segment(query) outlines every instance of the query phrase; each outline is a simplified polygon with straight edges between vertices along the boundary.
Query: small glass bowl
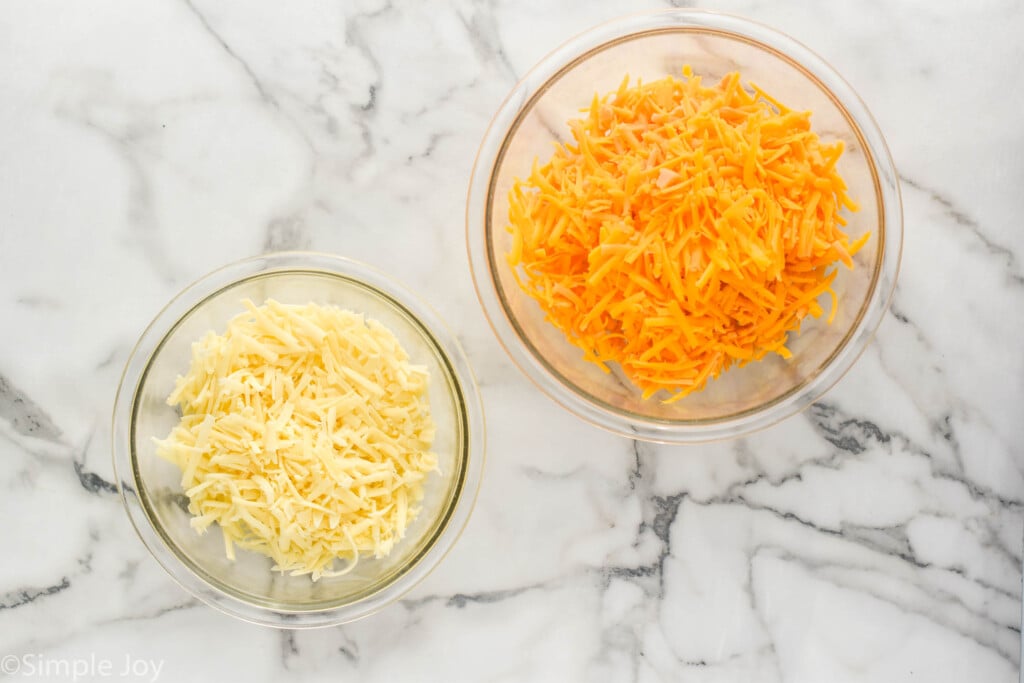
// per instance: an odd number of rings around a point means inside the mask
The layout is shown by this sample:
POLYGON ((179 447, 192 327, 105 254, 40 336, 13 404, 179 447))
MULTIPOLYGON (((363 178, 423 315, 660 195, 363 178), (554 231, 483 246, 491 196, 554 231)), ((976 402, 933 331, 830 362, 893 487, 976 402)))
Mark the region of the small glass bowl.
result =
MULTIPOLYGON (((516 86, 496 113, 478 152, 469 188, 466 219, 469 259, 478 296, 497 337, 517 366, 545 393, 574 414, 598 426, 632 438, 669 443, 697 442, 740 436, 772 424, 807 407, 839 380, 865 349, 888 307, 897 279, 902 246, 902 211, 896 171, 879 128, 855 92, 826 62, 793 39, 757 23, 734 16, 695 10, 671 10, 627 16, 587 31, 549 54, 516 86), (542 162, 550 156, 552 142, 569 140, 568 119, 579 118, 595 94, 615 91, 625 75, 647 82, 670 75, 679 77, 685 64, 711 84, 730 72, 739 71, 744 83, 752 81, 793 109, 812 111, 811 126, 824 141, 843 140, 847 146, 838 167, 861 210, 848 218, 851 241, 870 231, 870 240, 856 256, 854 271, 840 266, 834 287, 840 302, 832 325, 821 319, 805 319, 799 334, 791 334, 787 344, 794 356, 788 361, 775 355, 726 372, 702 390, 669 405, 655 397, 644 401, 639 391, 618 373, 605 374, 547 320, 539 305, 519 289, 505 258, 512 245, 507 229, 508 193, 516 177, 527 177, 535 158, 542 162)), ((827 312, 831 305, 826 296, 820 303, 827 312)))
POLYGON ((280 253, 238 262, 207 275, 176 296, 146 329, 129 359, 119 387, 113 415, 113 454, 117 483, 132 524, 153 556, 181 586, 208 604, 247 621, 283 628, 319 627, 347 622, 371 614, 404 595, 436 566, 453 545, 470 516, 482 474, 485 441, 482 404, 467 361, 454 336, 431 309, 379 271, 347 259, 315 253, 280 253), (425 365, 429 372, 429 400, 437 431, 433 447, 441 469, 426 479, 421 512, 386 559, 362 558, 349 574, 317 580, 272 571, 272 560, 256 553, 238 550, 236 561, 227 560, 221 534, 215 528, 200 536, 191 527, 178 467, 158 457, 152 438, 165 438, 180 416, 166 401, 177 376, 188 371, 191 344, 211 329, 222 333, 231 317, 243 311, 243 297, 259 304, 270 297, 282 303, 335 305, 380 321, 397 336, 415 364, 425 365))

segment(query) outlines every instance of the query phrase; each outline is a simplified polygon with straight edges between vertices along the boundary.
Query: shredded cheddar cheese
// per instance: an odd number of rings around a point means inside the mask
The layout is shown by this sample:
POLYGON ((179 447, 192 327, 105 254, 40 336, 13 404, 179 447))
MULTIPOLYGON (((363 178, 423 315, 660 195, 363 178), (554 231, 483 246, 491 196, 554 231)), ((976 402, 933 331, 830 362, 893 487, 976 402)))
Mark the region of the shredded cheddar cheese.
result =
POLYGON ((669 402, 697 390, 734 364, 742 365, 773 352, 788 358, 787 333, 798 330, 803 317, 823 315, 818 296, 831 295, 837 261, 853 268, 851 257, 867 242, 868 234, 851 243, 844 231, 843 210, 857 211, 836 168, 844 143, 824 144, 810 128, 810 112, 793 111, 753 85, 745 88, 735 72, 708 88, 687 66, 682 80, 671 77, 631 86, 627 76, 616 92, 594 97, 584 118, 569 121, 573 141, 558 145, 545 165, 535 163, 527 180, 517 179, 510 192, 509 227, 513 243, 507 258, 520 287, 540 304, 548 319, 603 370, 615 362, 647 398, 663 390, 669 402))
POLYGON ((211 332, 193 345, 191 365, 186 375, 179 377, 167 403, 180 407, 181 419, 166 440, 157 441, 159 455, 180 466, 193 528, 202 533, 215 523, 221 528, 228 557, 234 559, 235 545, 271 556, 278 571, 318 578, 351 571, 361 556, 385 557, 418 513, 426 475, 437 468, 436 455, 430 451, 434 430, 427 400, 427 371, 413 364, 395 336, 380 323, 331 306, 286 305, 270 300, 258 307, 246 299, 246 311, 233 318, 222 335, 211 332), (333 570, 335 559, 348 561, 342 570, 333 570))

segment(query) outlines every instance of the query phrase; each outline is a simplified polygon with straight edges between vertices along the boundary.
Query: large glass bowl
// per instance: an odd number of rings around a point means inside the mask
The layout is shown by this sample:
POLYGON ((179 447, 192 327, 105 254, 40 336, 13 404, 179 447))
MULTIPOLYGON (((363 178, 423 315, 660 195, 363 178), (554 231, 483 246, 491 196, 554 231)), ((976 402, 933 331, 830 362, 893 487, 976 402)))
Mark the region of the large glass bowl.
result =
POLYGON ((497 337, 516 364, 542 391, 573 413, 601 427, 630 437, 663 442, 695 442, 743 435, 787 417, 815 401, 849 369, 868 344, 889 303, 896 283, 902 245, 902 212, 896 172, 882 135, 862 101, 832 68, 803 45, 763 25, 734 16, 694 10, 671 10, 630 16, 596 27, 561 46, 536 65, 505 99, 486 133, 475 162, 467 204, 467 244, 476 291, 497 337), (649 81, 680 73, 687 64, 709 84, 738 69, 745 83, 752 81, 793 109, 812 111, 811 126, 825 142, 843 140, 847 148, 838 167, 861 210, 849 217, 848 232, 853 240, 870 231, 870 240, 856 256, 854 271, 840 266, 834 286, 839 301, 834 323, 807 318, 798 334, 790 334, 791 361, 774 356, 726 372, 702 390, 672 404, 653 398, 644 400, 637 389, 616 372, 605 374, 547 320, 537 303, 518 288, 505 257, 512 246, 508 226, 508 193, 515 179, 528 177, 532 162, 549 158, 553 142, 569 140, 568 119, 578 118, 595 93, 615 91, 625 75, 649 81))
POLYGON ((206 276, 176 296, 149 326, 131 354, 119 388, 113 416, 113 455, 118 485, 132 523, 155 558, 179 584, 204 601, 236 617, 271 626, 294 628, 332 625, 363 617, 399 598, 427 575, 447 553, 468 520, 480 481, 484 454, 484 426, 481 402, 469 366, 455 338, 434 313, 403 288, 372 268, 342 258, 310 253, 282 253, 238 262, 206 276), (433 450, 437 453, 440 471, 427 476, 421 512, 386 559, 362 558, 351 573, 317 580, 275 573, 268 557, 239 549, 235 562, 226 559, 223 539, 215 528, 200 536, 191 527, 178 467, 157 457, 153 438, 165 438, 180 416, 166 401, 177 376, 188 371, 191 344, 209 330, 223 332, 229 319, 243 310, 243 297, 260 303, 269 298, 291 304, 330 304, 375 318, 393 332, 410 355, 412 363, 428 367, 430 408, 437 427, 433 450))

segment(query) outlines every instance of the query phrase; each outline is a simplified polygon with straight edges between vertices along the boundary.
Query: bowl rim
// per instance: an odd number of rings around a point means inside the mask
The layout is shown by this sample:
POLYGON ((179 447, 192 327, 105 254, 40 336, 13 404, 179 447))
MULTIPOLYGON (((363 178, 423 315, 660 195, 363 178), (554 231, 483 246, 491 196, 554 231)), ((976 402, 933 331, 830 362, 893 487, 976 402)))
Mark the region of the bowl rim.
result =
POLYGON ((466 244, 475 291, 493 332, 515 365, 547 396, 578 417, 598 427, 629 438, 662 443, 699 443, 743 436, 772 425, 806 408, 838 382, 865 351, 891 302, 899 272, 903 245, 902 205, 898 177, 890 153, 876 121, 855 91, 825 60, 798 41, 766 25, 735 15, 705 10, 673 9, 628 14, 591 28, 555 48, 526 73, 501 104, 488 127, 475 157, 466 204, 466 244), (665 420, 623 411, 592 396, 563 376, 525 339, 496 282, 496 267, 493 261, 491 208, 498 166, 517 127, 543 93, 573 67, 608 47, 655 34, 675 32, 712 34, 738 40, 767 51, 802 73, 833 101, 851 127, 863 149, 873 179, 878 210, 878 254, 868 295, 848 333, 822 366, 799 385, 771 401, 739 413, 706 420, 665 420))
POLYGON ((198 278, 173 297, 149 323, 130 353, 121 376, 112 412, 112 455, 116 484, 128 517, 144 546, 176 583, 201 601, 231 616, 260 625, 291 629, 323 627, 350 622, 377 612, 409 592, 436 568, 458 540, 474 508, 484 468, 486 438, 483 406, 476 380, 460 343, 435 310, 401 284, 372 266, 344 257, 309 251, 275 252, 232 262, 198 278), (459 452, 460 475, 452 490, 451 502, 441 510, 440 524, 422 548, 382 584, 350 600, 295 607, 246 599, 243 593, 225 589, 177 549, 150 514, 148 501, 140 494, 141 483, 133 441, 138 396, 152 360, 170 334, 199 306, 222 291, 252 279, 291 273, 304 273, 337 277, 364 288, 398 309, 426 336, 445 368, 463 435, 459 452))

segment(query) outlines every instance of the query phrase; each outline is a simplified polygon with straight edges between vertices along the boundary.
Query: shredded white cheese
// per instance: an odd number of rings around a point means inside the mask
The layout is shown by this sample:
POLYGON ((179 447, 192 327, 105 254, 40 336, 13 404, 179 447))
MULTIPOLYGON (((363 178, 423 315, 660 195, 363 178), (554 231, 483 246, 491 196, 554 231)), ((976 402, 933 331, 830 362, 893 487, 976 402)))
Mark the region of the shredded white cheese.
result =
POLYGON ((318 578, 351 571, 360 556, 386 556, 418 513, 426 475, 437 468, 437 457, 429 450, 435 433, 427 398, 427 369, 409 363, 409 356, 392 333, 376 320, 331 306, 282 304, 270 299, 260 306, 245 300, 247 311, 231 319, 223 336, 211 332, 193 345, 190 369, 177 382, 167 404, 180 406, 181 419, 166 440, 157 440, 158 454, 182 468, 182 487, 190 501, 191 525, 202 534, 215 522, 222 529, 227 557, 234 559, 234 545, 271 556, 277 570, 318 578), (333 568, 336 558, 348 561, 340 571, 333 568))

